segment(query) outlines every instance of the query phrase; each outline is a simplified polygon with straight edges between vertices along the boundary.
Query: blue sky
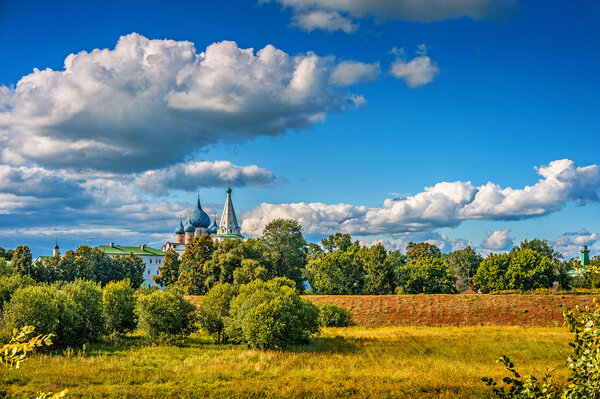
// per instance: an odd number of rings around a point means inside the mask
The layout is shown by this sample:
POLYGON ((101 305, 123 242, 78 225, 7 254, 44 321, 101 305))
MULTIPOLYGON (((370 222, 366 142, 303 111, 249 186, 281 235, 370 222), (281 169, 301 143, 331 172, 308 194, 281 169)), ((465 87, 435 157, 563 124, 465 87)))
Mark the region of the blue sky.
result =
POLYGON ((221 212, 227 180, 233 180, 234 200, 246 235, 254 235, 272 217, 298 217, 311 241, 335 231, 346 231, 366 242, 382 240, 390 247, 402 248, 408 240, 431 240, 447 250, 471 243, 483 252, 500 251, 528 236, 548 239, 569 256, 576 254, 578 245, 585 243, 600 251, 599 158, 600 94, 600 6, 594 1, 561 2, 457 1, 454 9, 446 9, 436 0, 422 2, 430 7, 407 6, 402 0, 340 2, 334 7, 329 0, 206 2, 46 2, 6 0, 0 3, 0 146, 0 247, 29 244, 37 255, 49 253, 56 237, 64 248, 113 242, 134 245, 144 242, 157 246, 171 237, 178 215, 187 213, 198 186, 209 214, 221 212), (131 53, 155 47, 155 57, 170 64, 156 70, 135 66, 131 53), (271 65, 265 75, 257 53, 269 45, 286 53, 285 64, 271 65), (301 61, 317 63, 302 81, 309 89, 301 96, 288 97, 301 61), (179 55, 161 40, 194 43, 193 61, 187 46, 179 55), (65 72, 65 58, 74 55, 73 72, 65 72), (215 70, 197 66, 210 60, 215 70), (254 48, 249 58, 239 49, 254 48), (106 54, 94 55, 94 49, 108 49, 106 54), (124 51, 114 50, 121 37, 124 51), (535 168, 550 171, 542 177, 535 168), (58 73, 43 73, 47 67, 58 73))

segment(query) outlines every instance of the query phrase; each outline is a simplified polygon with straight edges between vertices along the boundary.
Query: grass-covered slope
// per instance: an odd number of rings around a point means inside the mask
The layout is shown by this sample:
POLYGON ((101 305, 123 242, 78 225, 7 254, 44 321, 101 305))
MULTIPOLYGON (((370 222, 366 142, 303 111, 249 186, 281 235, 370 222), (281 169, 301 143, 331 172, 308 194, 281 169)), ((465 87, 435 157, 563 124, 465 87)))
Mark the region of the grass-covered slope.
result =
POLYGON ((88 346, 85 356, 66 357, 62 355, 33 356, 20 370, 3 370, 0 374, 0 389, 8 390, 10 397, 29 397, 39 390, 69 389, 69 397, 76 398, 415 398, 489 398, 489 390, 481 381, 481 377, 488 376, 500 379, 506 375, 505 369, 494 361, 502 354, 508 355, 523 372, 541 375, 549 368, 557 367, 555 381, 563 383, 568 373, 564 361, 570 352, 569 342, 573 336, 564 328, 476 327, 385 327, 375 328, 352 327, 326 330, 311 345, 284 352, 250 350, 242 346, 214 345, 205 335, 194 335, 181 346, 140 346, 139 337, 129 338, 124 346, 88 346))

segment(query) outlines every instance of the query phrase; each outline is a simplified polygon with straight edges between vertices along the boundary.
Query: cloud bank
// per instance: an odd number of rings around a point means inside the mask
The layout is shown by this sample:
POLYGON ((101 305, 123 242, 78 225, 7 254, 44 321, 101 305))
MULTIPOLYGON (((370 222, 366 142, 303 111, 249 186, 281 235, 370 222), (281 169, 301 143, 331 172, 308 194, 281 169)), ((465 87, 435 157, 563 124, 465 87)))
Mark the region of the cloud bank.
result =
POLYGON ((263 203, 243 215, 242 232, 251 235, 259 235, 266 224, 276 218, 289 218, 298 220, 309 234, 329 234, 339 231, 350 234, 367 235, 430 231, 442 227, 455 227, 467 220, 517 220, 545 215, 559 210, 569 202, 582 205, 599 201, 600 177, 600 165, 592 165, 578 168, 572 160, 563 159, 535 168, 541 177, 536 184, 518 189, 509 187, 503 188, 491 182, 476 187, 470 182, 442 182, 425 188, 423 192, 404 198, 387 198, 379 208, 344 204, 302 203, 278 204, 263 203))
POLYGON ((352 33, 356 31, 359 25, 357 21, 362 18, 370 17, 380 22, 391 20, 397 20, 413 22, 432 22, 463 18, 469 18, 473 20, 480 20, 505 17, 516 10, 516 0, 414 0, 259 0, 260 3, 276 2, 287 8, 292 10, 292 25, 308 32, 318 29, 329 31, 342 31, 346 33, 352 33))
POLYGON ((291 56, 269 44, 259 51, 239 48, 235 42, 225 41, 212 44, 199 53, 193 43, 186 41, 152 40, 133 33, 120 38, 114 49, 98 49, 71 54, 65 59, 64 70, 37 70, 21 79, 14 88, 0 86, 0 135, 1 159, 4 163, 17 164, 33 163, 50 168, 74 168, 125 173, 161 168, 178 163, 195 151, 220 141, 241 141, 264 135, 276 135, 292 129, 309 128, 329 115, 365 104, 364 97, 346 92, 338 88, 371 78, 375 67, 355 62, 336 65, 334 56, 320 57, 312 53, 291 56))

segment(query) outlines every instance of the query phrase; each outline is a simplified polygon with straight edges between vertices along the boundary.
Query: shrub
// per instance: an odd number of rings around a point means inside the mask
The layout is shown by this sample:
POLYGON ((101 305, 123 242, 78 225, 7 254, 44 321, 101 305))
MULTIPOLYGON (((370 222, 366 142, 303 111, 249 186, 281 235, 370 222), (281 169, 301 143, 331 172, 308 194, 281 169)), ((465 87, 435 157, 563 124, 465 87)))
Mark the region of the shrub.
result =
POLYGON ((20 329, 26 326, 31 326, 35 327, 36 332, 40 334, 52 334, 57 332, 59 320, 59 308, 57 303, 55 290, 51 287, 46 285, 39 285, 20 288, 15 291, 10 301, 5 308, 5 315, 7 327, 20 329))
POLYGON ((232 285, 225 283, 216 283, 208 292, 198 305, 198 320, 200 327, 213 335, 217 343, 223 343, 227 341, 227 336, 224 332, 225 325, 225 321, 229 314, 230 306, 232 300, 236 294, 236 290, 232 285))
POLYGON ((195 316, 195 307, 189 302, 178 292, 174 290, 167 291, 156 291, 148 295, 140 296, 137 301, 136 312, 138 319, 138 325, 150 338, 160 340, 171 339, 178 336, 183 336, 187 335, 193 331, 195 316))
POLYGON ((319 308, 319 324, 323 327, 344 327, 349 326, 353 324, 352 320, 352 316, 350 312, 344 308, 334 304, 322 304, 319 308))
POLYGON ((244 342, 251 348, 284 350, 288 345, 306 343, 312 333, 318 332, 318 308, 308 300, 303 299, 297 294, 295 281, 284 278, 277 278, 269 281, 256 280, 240 287, 240 294, 231 302, 230 318, 227 324, 226 332, 230 338, 239 342, 244 342))
POLYGON ((547 371, 541 381, 530 375, 523 377, 515 370, 514 365, 507 356, 502 356, 499 360, 513 376, 503 378, 504 386, 498 387, 497 383, 491 378, 483 378, 484 382, 491 387, 494 395, 499 398, 530 399, 556 399, 560 398, 571 399, 587 399, 600 398, 600 306, 596 305, 595 309, 587 307, 583 308, 576 307, 576 312, 570 311, 564 311, 565 322, 568 326, 570 331, 575 335, 574 340, 570 345, 573 349, 573 354, 566 359, 572 374, 568 379, 568 385, 561 388, 552 381, 552 377, 547 371))
POLYGON ((105 326, 105 321, 102 308, 102 291, 99 284, 91 281, 77 280, 73 282, 65 285, 56 294, 59 307, 59 324, 56 333, 56 340, 58 345, 67 346, 78 346, 86 342, 93 342, 98 340, 104 332, 105 326))
POLYGON ((13 294, 17 289, 36 284, 34 280, 27 276, 22 276, 18 274, 12 274, 14 275, 0 277, 0 310, 3 310, 5 305, 9 302, 13 294))
POLYGON ((102 299, 104 316, 106 323, 106 331, 109 333, 126 333, 135 329, 136 325, 134 291, 129 280, 127 279, 117 282, 110 282, 104 287, 102 299))

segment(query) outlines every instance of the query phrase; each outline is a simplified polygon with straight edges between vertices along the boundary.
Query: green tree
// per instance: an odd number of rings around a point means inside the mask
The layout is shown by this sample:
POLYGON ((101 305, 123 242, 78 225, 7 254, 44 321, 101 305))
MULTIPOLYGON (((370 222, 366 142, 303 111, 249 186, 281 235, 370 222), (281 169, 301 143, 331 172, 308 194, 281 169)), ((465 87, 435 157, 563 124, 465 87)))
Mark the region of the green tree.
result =
POLYGON ((471 281, 483 259, 481 255, 475 252, 470 245, 463 249, 454 251, 447 254, 441 255, 444 262, 458 278, 457 284, 457 288, 462 291, 470 287, 471 281))
POLYGON ((404 293, 411 294, 417 294, 421 293, 430 294, 449 294, 456 293, 456 277, 449 268, 445 265, 441 259, 431 256, 423 256, 415 259, 402 266, 399 273, 399 283, 404 293))
POLYGON ((145 263, 142 258, 131 253, 126 256, 117 256, 111 259, 112 266, 111 269, 112 273, 107 273, 101 281, 104 285, 105 284, 111 281, 119 281, 124 279, 128 279, 134 289, 140 288, 144 282, 145 263))
POLYGON ((102 299, 104 316, 106 321, 106 331, 109 333, 116 333, 123 334, 134 330, 136 326, 135 307, 134 290, 129 280, 127 279, 121 281, 108 283, 103 290, 102 299))
POLYGON ((214 249, 213 241, 209 235, 202 235, 204 236, 194 238, 187 246, 185 251, 181 259, 180 272, 177 284, 187 295, 201 295, 206 293, 208 289, 206 282, 207 275, 204 271, 204 263, 211 260, 214 249))
POLYGON ((59 321, 59 308, 57 304, 55 289, 47 285, 32 285, 20 288, 15 291, 12 296, 9 303, 5 305, 5 311, 4 315, 6 324, 9 328, 15 328, 20 329, 29 325, 35 327, 36 332, 40 334, 56 334, 59 321))
POLYGON ((12 249, 5 250, 3 247, 0 247, 0 258, 3 258, 7 260, 11 260, 14 252, 14 250, 12 249))
POLYGON ((93 281, 77 280, 64 285, 56 294, 56 296, 59 306, 59 320, 56 332, 57 338, 57 344, 65 346, 79 346, 84 343, 98 341, 105 331, 105 321, 103 312, 102 295, 102 290, 99 284, 93 281))
POLYGON ((365 275, 365 285, 362 293, 372 295, 383 295, 393 293, 395 288, 395 280, 394 276, 393 263, 387 260, 387 252, 381 243, 368 248, 364 247, 357 252, 357 257, 363 268, 365 275))
POLYGON ((415 261, 419 259, 424 257, 428 257, 441 258, 441 252, 439 248, 435 245, 427 242, 415 243, 411 241, 407 245, 406 250, 406 254, 407 262, 415 261))
POLYGON ((555 262, 560 261, 563 257, 563 255, 552 247, 547 240, 537 239, 539 238, 535 238, 531 240, 527 240, 522 241, 519 245, 512 248, 510 252, 512 254, 519 252, 523 250, 528 249, 532 250, 540 255, 548 258, 551 262, 555 262))
POLYGON ((510 255, 510 259, 509 266, 506 273, 507 288, 518 290, 532 290, 538 288, 550 288, 553 284, 555 275, 554 271, 554 267, 550 260, 545 256, 538 253, 530 249, 524 249, 510 255))
POLYGON ((11 265, 2 257, 0 257, 0 277, 2 277, 11 276, 13 273, 13 269, 11 265))
POLYGON ((262 266, 258 261, 251 259, 242 259, 241 267, 234 270, 234 281, 233 283, 236 288, 238 288, 242 285, 247 284, 254 280, 259 279, 264 281, 268 280, 268 273, 267 269, 262 266))
POLYGON ((358 261, 356 253, 361 249, 358 245, 353 245, 345 251, 340 250, 328 253, 309 261, 305 270, 305 275, 314 294, 338 295, 355 295, 363 293, 365 284, 365 273, 363 267, 363 263, 358 261))
POLYGON ((19 245, 14 251, 11 261, 11 266, 15 272, 24 275, 31 276, 33 265, 33 261, 31 252, 29 246, 25 245, 19 245))
POLYGON ((158 274, 152 277, 154 282, 159 285, 163 287, 168 287, 174 285, 177 281, 179 277, 180 264, 179 255, 172 249, 168 249, 165 255, 162 265, 158 266, 158 274))
POLYGON ((510 254, 498 254, 490 253, 481 263, 479 268, 473 279, 473 285, 475 289, 478 289, 485 293, 507 289, 508 284, 507 277, 507 273, 511 258, 510 254))
POLYGON ((307 245, 302 233, 302 227, 296 220, 282 219, 278 219, 268 223, 264 230, 261 238, 264 243, 264 251, 263 255, 271 276, 288 278, 296 283, 296 286, 299 291, 304 291, 304 284, 302 272, 306 264, 306 257, 307 245))
POLYGON ((139 322, 138 324, 141 330, 152 339, 169 341, 174 338, 188 335, 194 330, 195 314, 195 306, 188 301, 176 290, 171 289, 167 291, 156 291, 148 295, 143 295, 138 298, 136 308, 136 312, 139 322))
POLYGON ((298 295, 295 281, 283 278, 276 278, 265 282, 257 280, 241 287, 238 296, 231 302, 230 317, 227 324, 226 332, 231 339, 238 342, 244 342, 252 348, 285 350, 289 345, 307 343, 311 335, 319 330, 318 318, 319 310, 314 304, 298 295))
POLYGON ((321 240, 321 245, 327 252, 331 253, 337 251, 347 251, 351 245, 353 245, 350 235, 346 234, 339 233, 335 233, 335 234, 321 240))
POLYGON ((69 282, 78 279, 89 280, 99 282, 103 285, 113 280, 119 280, 123 278, 122 274, 115 271, 115 264, 106 253, 96 248, 92 248, 86 245, 81 245, 76 251, 68 250, 60 260, 59 265, 61 280, 69 282))
POLYGON ((589 282, 590 288, 594 289, 600 286, 600 256, 596 256, 591 259, 590 264, 585 267, 584 275, 585 279, 589 282))
POLYGON ((0 311, 2 311, 7 303, 9 302, 14 292, 21 288, 35 284, 34 280, 28 276, 23 276, 19 274, 12 274, 14 275, 0 277, 0 311))
POLYGON ((225 324, 226 320, 229 315, 230 306, 232 299, 236 296, 237 292, 233 286, 227 283, 217 283, 212 287, 202 299, 198 307, 198 322, 200 327, 212 335, 217 343, 222 343, 226 342, 228 337, 225 333, 225 324))

